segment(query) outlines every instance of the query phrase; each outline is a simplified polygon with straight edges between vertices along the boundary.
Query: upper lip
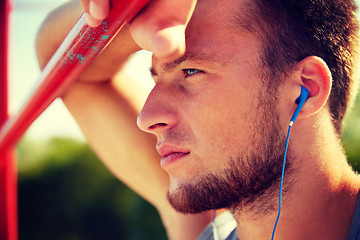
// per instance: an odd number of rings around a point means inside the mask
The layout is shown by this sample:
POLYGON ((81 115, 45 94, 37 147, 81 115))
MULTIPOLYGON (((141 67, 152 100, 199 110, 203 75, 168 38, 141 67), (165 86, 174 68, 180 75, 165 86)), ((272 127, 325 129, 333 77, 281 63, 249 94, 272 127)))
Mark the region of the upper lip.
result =
POLYGON ((167 144, 161 143, 163 144, 158 144, 157 143, 156 148, 161 157, 163 157, 163 158, 173 153, 182 153, 186 154, 190 153, 190 151, 186 149, 173 145, 167 144))

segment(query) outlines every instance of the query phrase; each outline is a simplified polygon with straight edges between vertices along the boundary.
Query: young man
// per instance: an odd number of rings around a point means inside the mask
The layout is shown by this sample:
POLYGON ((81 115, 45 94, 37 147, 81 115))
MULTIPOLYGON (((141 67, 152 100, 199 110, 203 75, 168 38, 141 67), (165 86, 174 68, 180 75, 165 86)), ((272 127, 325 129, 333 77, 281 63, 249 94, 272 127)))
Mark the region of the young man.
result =
MULTIPOLYGON (((164 1, 155 1, 130 25, 131 33, 125 28, 112 44, 91 66, 63 98, 65 103, 79 123, 93 148, 114 173, 114 174, 157 207, 171 239, 194 239, 209 221, 209 210, 227 208, 233 213, 238 226, 228 239, 251 239, 270 239, 277 214, 280 182, 287 130, 302 86, 308 89, 309 95, 292 129, 285 169, 281 216, 276 231, 276 239, 359 239, 357 205, 360 180, 348 164, 339 140, 343 117, 354 99, 357 88, 355 74, 358 23, 355 18, 355 7, 352 1, 329 0, 325 1, 303 0, 199 0, 189 23, 193 1, 182 8, 177 0, 168 6, 164 1), (129 101, 140 97, 123 71, 123 66, 130 55, 140 49, 133 39, 143 47, 154 51, 151 72, 156 83, 139 114, 137 122, 140 129, 156 137, 156 142, 148 135, 142 134, 135 129, 135 107, 129 101), (185 48, 181 39, 177 42, 168 35, 176 24, 166 24, 162 21, 143 21, 165 15, 168 20, 177 15, 177 11, 159 11, 180 6, 180 30, 186 27, 185 48), (168 173, 170 180, 163 174, 151 144, 156 145, 162 168, 168 173), (144 36, 148 36, 155 44, 143 43, 144 36), (165 191, 171 205, 177 212, 170 209, 165 199, 165 191), (155 47, 162 42, 166 43, 164 49, 155 47), (195 215, 183 215, 179 213, 190 213, 195 215)), ((70 26, 80 11, 79 4, 71 3, 50 16, 40 31, 38 39, 39 62, 42 67, 68 30, 63 27, 55 34, 49 29, 57 29, 65 23, 70 26)), ((89 12, 89 23, 94 25, 107 14, 106 5, 83 3, 84 9, 89 12)))

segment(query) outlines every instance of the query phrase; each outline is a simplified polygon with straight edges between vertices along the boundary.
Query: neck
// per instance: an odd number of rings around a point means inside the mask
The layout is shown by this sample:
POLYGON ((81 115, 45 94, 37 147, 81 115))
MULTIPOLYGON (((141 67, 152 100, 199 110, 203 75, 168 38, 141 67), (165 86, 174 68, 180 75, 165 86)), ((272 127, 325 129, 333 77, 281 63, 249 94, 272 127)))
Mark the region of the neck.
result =
MULTIPOLYGON (((299 140, 291 142, 296 146, 302 146, 297 148, 290 148, 292 170, 290 174, 285 174, 284 185, 287 189, 283 195, 281 213, 275 236, 276 240, 287 239, 347 239, 357 201, 360 184, 359 179, 349 167, 341 146, 335 133, 324 133, 323 129, 330 129, 323 121, 322 126, 311 129, 309 134, 304 133, 304 126, 298 126, 293 129, 292 138, 299 140), (306 139, 301 139, 301 136, 306 136, 306 139)), ((278 208, 278 189, 274 195, 274 189, 269 189, 267 195, 272 197, 271 201, 267 197, 267 203, 260 201, 255 201, 253 205, 242 208, 232 209, 237 222, 237 228, 239 239, 271 239, 278 208)))

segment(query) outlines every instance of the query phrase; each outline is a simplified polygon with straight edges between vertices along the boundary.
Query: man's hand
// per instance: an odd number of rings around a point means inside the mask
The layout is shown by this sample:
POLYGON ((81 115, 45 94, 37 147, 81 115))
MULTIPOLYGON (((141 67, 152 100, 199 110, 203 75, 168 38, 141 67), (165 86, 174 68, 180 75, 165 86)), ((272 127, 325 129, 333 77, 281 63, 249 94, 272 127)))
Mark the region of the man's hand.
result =
MULTIPOLYGON (((164 58, 173 59, 182 55, 185 50, 185 30, 194 10, 197 0, 151 0, 147 7, 130 24, 130 31, 133 38, 138 45, 142 48, 153 52, 155 56, 164 58)), ((98 26, 107 16, 109 12, 109 0, 81 0, 85 12, 87 17, 87 23, 93 27, 98 26)))
POLYGON ((102 21, 106 18, 109 12, 110 3, 109 1, 111 0, 81 0, 82 5, 86 14, 86 18, 88 25, 92 27, 96 27, 100 25, 102 21))

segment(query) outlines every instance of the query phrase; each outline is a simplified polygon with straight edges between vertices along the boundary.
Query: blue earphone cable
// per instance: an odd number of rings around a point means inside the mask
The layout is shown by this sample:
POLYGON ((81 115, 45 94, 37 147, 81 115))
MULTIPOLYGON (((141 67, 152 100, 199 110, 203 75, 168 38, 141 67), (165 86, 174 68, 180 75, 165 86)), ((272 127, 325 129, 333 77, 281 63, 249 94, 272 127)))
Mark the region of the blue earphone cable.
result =
POLYGON ((296 120, 303 106, 309 95, 309 91, 303 86, 301 86, 301 93, 299 97, 295 101, 298 105, 293 115, 290 120, 287 136, 283 162, 281 178, 280 184, 279 201, 278 213, 274 226, 271 240, 275 239, 274 238, 275 233, 276 229, 279 219, 281 211, 281 205, 283 186, 284 174, 286 161, 286 157, 288 148, 290 132, 292 126, 296 120))
POLYGON ((290 133, 291 127, 293 123, 292 120, 289 125, 287 136, 285 149, 283 161, 282 171, 280 184, 279 201, 278 213, 274 226, 271 239, 272 240, 274 239, 274 237, 277 225, 280 217, 281 209, 282 192, 283 188, 284 172, 285 170, 286 158, 288 146, 290 133))

